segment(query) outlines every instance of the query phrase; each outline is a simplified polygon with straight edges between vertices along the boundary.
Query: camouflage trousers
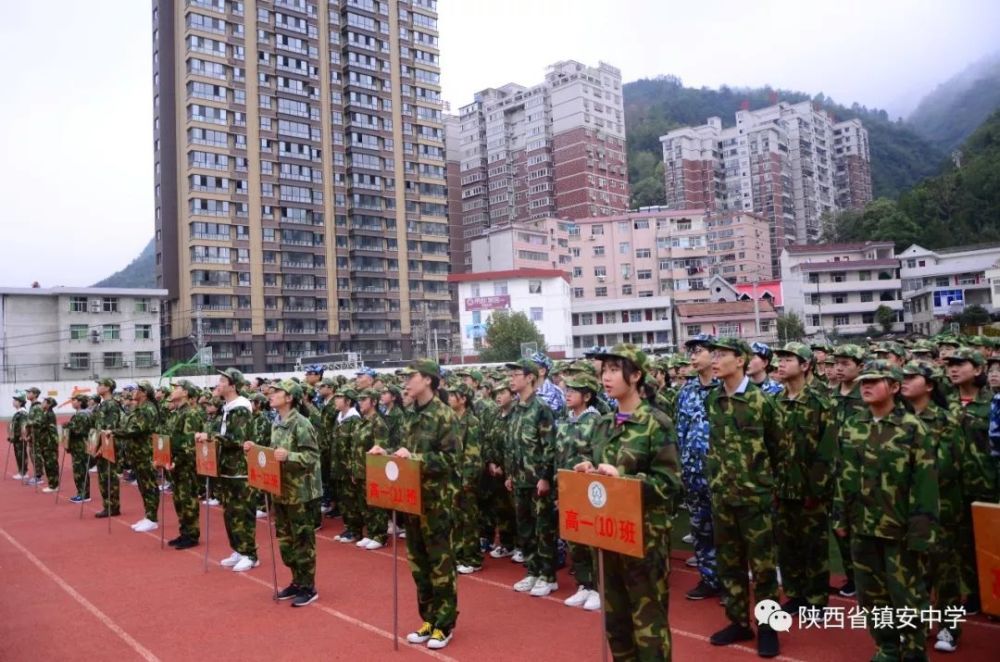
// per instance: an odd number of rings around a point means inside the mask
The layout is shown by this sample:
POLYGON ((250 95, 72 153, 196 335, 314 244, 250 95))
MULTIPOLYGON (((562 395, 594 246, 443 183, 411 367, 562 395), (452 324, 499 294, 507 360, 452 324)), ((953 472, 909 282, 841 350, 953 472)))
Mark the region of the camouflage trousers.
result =
POLYGON ((957 528, 957 535, 956 544, 960 561, 960 569, 962 585, 965 593, 971 595, 977 595, 979 591, 978 570, 976 561, 975 542, 971 505, 974 499, 967 499, 963 507, 963 515, 957 528))
MULTIPOLYGON (((936 547, 928 556, 928 585, 934 595, 934 607, 944 612, 945 609, 960 606, 962 598, 962 559, 959 551, 957 530, 961 525, 959 521, 958 526, 941 526, 938 530, 939 537, 936 547)), ((954 628, 948 628, 956 641, 961 633, 961 623, 957 622, 954 628)))
POLYGON ((478 494, 478 507, 480 515, 480 537, 488 540, 492 544, 498 535, 500 544, 507 549, 515 548, 516 521, 514 511, 512 495, 506 488, 504 484, 504 477, 484 476, 480 483, 478 494))
POLYGON ((570 557, 574 573, 574 577, 578 585, 590 590, 597 590, 595 565, 596 565, 595 555, 595 550, 589 546, 576 543, 568 542, 570 557))
POLYGON ((116 514, 120 513, 120 484, 117 464, 109 462, 102 457, 96 459, 98 470, 98 484, 103 502, 103 508, 112 514, 116 514))
POLYGON ((425 517, 404 517, 408 560, 416 587, 418 608, 421 619, 448 633, 457 623, 457 576, 453 551, 453 527, 452 514, 446 510, 444 504, 425 504, 425 517))
POLYGON ((535 487, 515 487, 514 499, 518 544, 524 555, 524 564, 528 575, 534 576, 549 582, 554 582, 556 570, 557 532, 558 525, 554 503, 554 493, 550 491, 545 497, 538 496, 535 487))
MULTIPOLYGON (((924 579, 926 575, 926 555, 906 549, 903 541, 888 540, 855 534, 851 541, 851 546, 859 605, 870 612, 874 608, 890 608, 895 615, 903 608, 915 609, 918 613, 929 608, 928 596, 924 579)), ((895 662, 901 658, 905 660, 928 660, 925 648, 927 629, 917 620, 913 627, 875 627, 869 615, 869 630, 878 648, 876 655, 872 658, 873 662, 895 662)))
POLYGON ((145 517, 156 523, 160 495, 157 482, 158 470, 154 469, 152 463, 152 444, 147 440, 125 441, 126 459, 131 467, 144 505, 145 517))
POLYGON ((814 509, 807 509, 802 499, 781 499, 778 505, 775 530, 778 546, 778 558, 783 580, 783 591, 786 597, 804 600, 811 606, 824 606, 828 605, 830 576, 829 559, 829 520, 827 503, 819 503, 814 509))
POLYGON ((44 469, 47 485, 52 488, 57 488, 60 480, 59 471, 59 450, 57 438, 53 435, 45 435, 36 443, 39 447, 37 453, 41 463, 41 468, 44 469))
POLYGON ((750 591, 747 569, 751 569, 754 580, 754 600, 759 601, 766 599, 778 601, 779 593, 776 572, 776 553, 771 502, 750 505, 730 505, 717 502, 713 503, 713 519, 719 576, 723 590, 726 615, 731 622, 746 626, 750 625, 750 591))
POLYGON ((668 618, 669 590, 668 582, 669 568, 669 550, 652 549, 641 559, 604 551, 605 615, 605 628, 613 659, 623 661, 669 661, 671 657, 671 639, 668 618))
POLYGON ((172 485, 172 500, 178 521, 180 534, 197 541, 200 536, 200 507, 198 495, 200 482, 196 473, 196 464, 193 448, 177 448, 172 450, 174 467, 170 474, 170 478, 172 485))
POLYGON ((366 505, 363 482, 356 483, 349 477, 345 477, 341 485, 340 509, 343 519, 345 531, 358 535, 362 534, 365 524, 365 509, 366 505))
POLYGON ((360 501, 359 506, 363 508, 365 528, 367 537, 380 543, 385 544, 388 538, 387 534, 389 517, 389 511, 384 509, 368 505, 366 499, 363 486, 364 483, 363 478, 358 484, 362 486, 359 491, 360 495, 360 501))
POLYGON ((832 534, 837 545, 846 577, 848 581, 854 581, 854 567, 851 550, 851 541, 852 537, 850 528, 850 524, 845 522, 847 534, 845 537, 839 537, 834 533, 832 534))
POLYGON ((331 467, 332 451, 328 444, 324 444, 321 448, 320 455, 320 472, 322 487, 323 501, 331 501, 334 497, 334 491, 332 481, 331 467))
POLYGON ((457 496, 455 514, 455 530, 454 534, 455 558, 457 564, 473 567, 480 567, 482 563, 482 552, 480 548, 479 513, 477 497, 473 485, 464 486, 457 496))
POLYGON ((18 438, 11 441, 12 448, 10 452, 14 454, 18 474, 26 475, 28 470, 27 443, 18 438))
POLYGON ((308 502, 292 504, 273 501, 272 506, 277 538, 283 563, 291 570, 292 583, 304 588, 315 588, 316 558, 316 542, 314 514, 319 507, 319 499, 308 502))
POLYGON ((720 584, 718 574, 712 515, 711 495, 706 491, 690 491, 685 494, 685 501, 689 510, 691 533, 694 539, 694 552, 702 582, 713 588, 718 588, 720 584))
POLYGON ((72 466, 76 494, 90 499, 91 493, 91 488, 88 470, 91 465, 92 459, 86 452, 86 445, 84 440, 71 440, 69 444, 68 451, 72 457, 72 466))
POLYGON ((253 559, 258 558, 255 534, 256 528, 255 508, 251 499, 246 479, 234 478, 218 478, 213 483, 214 495, 218 498, 223 509, 224 522, 230 547, 236 552, 253 559))

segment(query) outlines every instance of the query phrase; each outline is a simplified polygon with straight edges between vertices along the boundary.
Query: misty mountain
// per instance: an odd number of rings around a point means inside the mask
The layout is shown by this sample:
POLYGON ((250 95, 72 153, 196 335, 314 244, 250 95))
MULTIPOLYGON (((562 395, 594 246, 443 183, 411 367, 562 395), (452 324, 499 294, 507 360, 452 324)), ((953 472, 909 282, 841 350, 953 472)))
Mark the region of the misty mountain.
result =
POLYGON ((719 116, 726 127, 734 125, 736 112, 746 104, 753 111, 783 101, 791 103, 812 100, 831 112, 837 121, 860 118, 869 132, 874 197, 895 197, 924 178, 938 173, 946 157, 945 152, 905 124, 891 121, 887 112, 879 109, 869 109, 856 103, 849 107, 841 105, 821 93, 811 96, 802 92, 765 88, 739 88, 724 86, 718 89, 685 87, 678 77, 662 76, 654 79, 643 79, 623 85, 630 178, 633 206, 663 204, 662 154, 658 137, 679 126, 704 124, 708 117, 719 116))
POLYGON ((152 238, 139 255, 128 266, 92 286, 95 287, 147 288, 154 288, 156 280, 155 267, 155 243, 152 238))
POLYGON ((1000 53, 996 53, 969 66, 961 72, 940 85, 922 99, 907 121, 914 129, 944 151, 950 151, 958 146, 980 126, 994 110, 1000 108, 1000 53))

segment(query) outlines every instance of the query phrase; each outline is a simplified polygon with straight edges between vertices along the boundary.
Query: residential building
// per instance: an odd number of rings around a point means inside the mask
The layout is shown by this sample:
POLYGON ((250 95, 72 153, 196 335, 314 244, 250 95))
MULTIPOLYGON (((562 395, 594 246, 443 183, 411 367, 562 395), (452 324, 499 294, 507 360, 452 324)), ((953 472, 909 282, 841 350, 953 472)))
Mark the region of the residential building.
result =
POLYGON ((868 242, 858 243, 798 245, 786 246, 781 255, 782 286, 785 310, 802 316, 807 335, 834 333, 840 335, 863 334, 873 327, 880 329, 875 312, 883 305, 893 311, 895 319, 891 330, 900 331, 904 329, 902 286, 899 258, 895 256, 893 242, 868 242))
POLYGON ((755 306, 753 301, 731 301, 699 303, 684 303, 676 305, 676 318, 678 333, 678 346, 683 346, 686 341, 701 333, 719 336, 732 336, 741 338, 749 342, 759 341, 771 344, 777 342, 777 313, 770 301, 762 300, 755 306))
POLYGON ((448 278, 449 282, 457 284, 459 304, 459 322, 461 330, 462 357, 474 359, 483 348, 487 327, 494 312, 500 310, 524 313, 536 326, 543 335, 550 356, 557 358, 571 356, 572 343, 569 275, 563 270, 543 268, 519 268, 509 270, 475 273, 452 274, 448 278))
POLYGON ((579 356, 586 350, 596 345, 611 346, 621 343, 630 343, 649 348, 670 347, 674 344, 671 317, 672 306, 669 297, 638 298, 634 297, 618 297, 609 299, 572 300, 572 328, 574 355, 579 356))
POLYGON ((779 277, 779 256, 784 245, 814 241, 820 237, 822 215, 842 208, 862 206, 871 199, 870 158, 866 131, 858 119, 838 124, 824 111, 815 108, 811 102, 782 103, 757 110, 742 109, 735 114, 735 126, 724 128, 720 117, 709 118, 704 126, 679 128, 661 137, 664 163, 667 206, 676 209, 703 209, 714 212, 739 210, 758 213, 769 221, 773 277, 779 277))
POLYGON ((569 245, 570 234, 575 226, 572 222, 551 218, 544 218, 487 229, 484 235, 470 242, 471 273, 475 273, 530 268, 556 269, 567 272, 571 271, 572 255, 569 245))
POLYGON ((904 319, 908 331, 930 335, 940 332, 944 328, 946 318, 974 305, 981 306, 991 313, 1000 310, 994 303, 989 273, 1000 261, 1000 244, 985 244, 930 250, 917 245, 912 245, 899 254, 904 306, 904 319))
MULTIPOLYGON (((467 240, 480 235, 489 227, 547 217, 576 218, 625 212, 629 197, 620 70, 604 62, 593 68, 574 61, 562 61, 549 66, 543 82, 531 87, 511 83, 498 88, 490 88, 477 92, 473 102, 459 109, 461 162, 462 234, 467 240)), ((462 266, 470 269, 471 261, 467 246, 462 266)))
POLYGON ((771 263, 771 246, 768 220, 760 215, 744 212, 731 212, 705 218, 709 253, 709 272, 713 275, 719 275, 732 284, 743 283, 770 279, 772 274, 771 263))
POLYGON ((161 372, 160 347, 160 317, 162 302, 169 292, 159 289, 53 287, 49 288, 0 288, 0 336, 4 340, 0 350, 0 380, 30 386, 32 381, 92 381, 95 376, 129 379, 159 376, 161 372))
POLYGON ((769 301, 777 309, 783 309, 783 301, 782 284, 780 280, 767 280, 733 285, 716 274, 709 282, 709 290, 711 294, 711 301, 718 302, 749 301, 769 301))
POLYGON ((157 284, 169 291, 163 322, 164 360, 187 359, 197 316, 216 356, 232 356, 228 363, 249 372, 289 370, 300 357, 354 351, 367 363, 408 357, 423 350, 434 332, 447 333, 451 323, 446 178, 436 0, 255 0, 154 0, 152 13, 157 284))

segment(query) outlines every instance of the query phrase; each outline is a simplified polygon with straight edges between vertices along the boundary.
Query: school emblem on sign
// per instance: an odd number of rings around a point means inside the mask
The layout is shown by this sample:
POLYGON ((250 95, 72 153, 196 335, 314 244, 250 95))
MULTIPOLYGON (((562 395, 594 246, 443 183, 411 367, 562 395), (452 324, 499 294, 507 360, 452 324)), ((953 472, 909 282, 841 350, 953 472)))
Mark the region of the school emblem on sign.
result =
POLYGON ((390 460, 385 466, 385 474, 389 481, 394 482, 398 480, 400 472, 399 467, 396 462, 390 460))
POLYGON ((262 451, 258 453, 257 462, 260 467, 263 468, 267 465, 267 458, 265 453, 262 451))
POLYGON ((209 453, 209 449, 208 445, 202 445, 202 456, 206 458, 208 457, 209 453))
POLYGON ((588 499, 591 505, 596 508, 603 508, 607 502, 607 492, 603 484, 597 481, 592 481, 588 487, 588 499))
POLYGON ((158 449, 162 451, 164 448, 164 442, 162 438, 158 438, 157 443, 157 445, 158 449))

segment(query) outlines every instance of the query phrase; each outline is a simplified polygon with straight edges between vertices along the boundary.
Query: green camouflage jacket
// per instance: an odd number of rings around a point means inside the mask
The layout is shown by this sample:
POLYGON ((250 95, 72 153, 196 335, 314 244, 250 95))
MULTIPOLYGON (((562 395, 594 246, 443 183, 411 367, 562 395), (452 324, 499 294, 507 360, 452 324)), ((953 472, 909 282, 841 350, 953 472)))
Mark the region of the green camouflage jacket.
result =
POLYGON ((20 440, 22 432, 26 430, 28 417, 28 413, 21 409, 16 410, 12 416, 9 427, 9 440, 20 440))
POLYGON ((75 412, 67 423, 66 427, 69 437, 69 442, 72 448, 82 449, 93 426, 93 418, 90 411, 82 409, 75 412))
POLYGON ((338 412, 334 403, 334 398, 331 398, 329 402, 322 405, 320 409, 320 415, 321 424, 316 429, 319 445, 322 452, 331 452, 333 448, 333 441, 337 417, 338 412))
POLYGON ((856 382, 849 393, 847 395, 843 395, 840 390, 840 386, 836 385, 831 392, 835 415, 834 416, 834 422, 838 428, 842 427, 849 417, 868 409, 861 398, 860 387, 860 383, 856 382))
POLYGON ((309 420, 293 408, 285 419, 280 418, 272 425, 270 447, 288 450, 288 457, 281 465, 281 496, 274 499, 280 503, 289 504, 304 504, 319 498, 322 494, 321 481, 320 453, 315 431, 309 420))
POLYGON ((393 452, 400 447, 400 439, 404 425, 406 416, 402 407, 394 405, 389 411, 382 415, 389 431, 389 438, 384 446, 387 452, 393 452))
POLYGON ((807 384, 796 398, 790 398, 787 389, 773 396, 782 417, 784 438, 778 464, 778 497, 786 499, 803 499, 809 497, 830 501, 834 487, 833 477, 838 455, 838 440, 832 401, 826 388, 807 384))
POLYGON ((128 442, 134 447, 146 445, 152 448, 151 443, 152 434, 156 431, 158 422, 158 413, 154 404, 146 402, 136 407, 126 414, 114 431, 115 438, 128 442))
POLYGON ((515 403, 507 427, 507 432, 505 469, 516 488, 534 488, 540 480, 552 480, 555 454, 554 423, 554 415, 552 410, 534 394, 525 401, 515 403))
POLYGON ((709 424, 709 443, 707 456, 707 472, 713 500, 730 505, 752 505, 771 501, 775 490, 775 472, 784 454, 782 447, 783 433, 780 414, 773 400, 757 387, 751 384, 748 377, 743 382, 734 394, 728 395, 724 386, 712 389, 706 400, 706 411, 709 424))
POLYGON ((247 478, 246 458, 243 448, 244 441, 254 441, 252 425, 252 405, 246 398, 239 396, 222 408, 222 413, 213 420, 206 420, 207 433, 217 442, 219 457, 219 476, 226 478, 247 478))
POLYGON ((334 417, 334 426, 331 441, 331 463, 333 472, 345 480, 350 477, 349 459, 352 446, 352 440, 361 419, 356 410, 352 408, 348 411, 350 415, 337 422, 337 416, 334 417))
POLYGON ((905 542, 909 549, 920 552, 927 551, 935 541, 939 515, 939 493, 934 443, 924 422, 898 405, 889 415, 876 423, 868 409, 851 417, 840 431, 842 471, 837 482, 832 521, 835 528, 849 528, 853 535, 861 535, 905 542))
POLYGON ((992 394, 989 387, 983 386, 973 401, 963 406, 959 405, 959 422, 964 435, 964 446, 961 466, 964 498, 969 502, 977 500, 995 502, 999 499, 998 493, 996 461, 990 456, 989 421, 992 394))
POLYGON ((668 416, 642 402, 627 420, 619 424, 614 413, 601 416, 593 424, 589 448, 585 445, 578 446, 581 460, 589 460, 593 465, 608 464, 615 466, 621 476, 639 479, 643 484, 642 491, 644 515, 644 542, 647 551, 655 549, 665 553, 669 552, 670 529, 676 503, 682 491, 679 462, 674 427, 668 416))
MULTIPOLYGON (((103 399, 93 413, 93 423, 95 429, 102 430, 114 430, 118 425, 125 413, 120 404, 112 398, 103 399)), ((120 446, 116 441, 115 445, 116 449, 116 459, 120 458, 120 446)))
POLYGON ((459 461, 462 456, 462 449, 458 434, 456 417, 450 407, 435 396, 423 407, 415 405, 407 416, 400 446, 408 449, 414 459, 421 462, 422 500, 425 514, 447 510, 451 510, 461 484, 459 461))
POLYGON ((366 467, 365 457, 368 451, 376 445, 386 448, 389 438, 389 432, 388 427, 377 411, 366 417, 362 415, 355 428, 353 436, 349 466, 350 475, 359 483, 363 483, 365 479, 366 467))
POLYGON ((205 426, 205 415, 201 409, 189 403, 185 403, 173 411, 169 421, 171 426, 168 431, 171 441, 171 452, 173 456, 182 453, 193 458, 195 450, 194 438, 195 434, 204 430, 205 426))
MULTIPOLYGON (((254 442, 260 445, 269 446, 271 437, 271 429, 272 425, 270 420, 266 414, 262 411, 257 411, 252 414, 251 421, 251 426, 254 442)), ((321 435, 318 429, 316 434, 321 435)))
POLYGON ((927 427, 932 441, 935 445, 937 463, 940 509, 939 516, 942 526, 954 528, 964 517, 962 474, 962 461, 965 454, 965 439, 958 421, 959 412, 943 408, 931 401, 925 410, 917 415, 927 427))
POLYGON ((484 465, 493 464, 507 471, 506 460, 506 447, 510 417, 513 411, 513 407, 505 411, 498 407, 489 429, 484 433, 481 451, 484 465))
POLYGON ((572 470, 575 465, 583 461, 584 456, 590 457, 591 439, 595 425, 601 416, 595 407, 591 406, 584 410, 578 417, 574 417, 572 410, 566 408, 567 416, 557 424, 555 443, 556 447, 554 465, 557 474, 559 469, 572 470))
POLYGON ((471 409, 467 409, 461 417, 456 414, 457 432, 462 451, 462 457, 460 465, 460 471, 463 488, 468 491, 477 488, 484 469, 484 465, 481 450, 482 445, 480 421, 471 409))

